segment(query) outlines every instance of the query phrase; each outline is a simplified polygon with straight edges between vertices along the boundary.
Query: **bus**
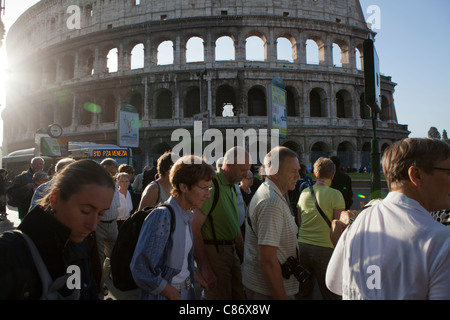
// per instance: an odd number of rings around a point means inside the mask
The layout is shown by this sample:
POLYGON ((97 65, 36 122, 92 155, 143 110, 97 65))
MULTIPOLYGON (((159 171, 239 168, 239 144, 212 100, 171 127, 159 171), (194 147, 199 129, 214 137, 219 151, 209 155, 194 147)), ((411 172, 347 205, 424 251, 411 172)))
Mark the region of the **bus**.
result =
MULTIPOLYGON (((118 164, 128 164, 132 165, 132 158, 131 149, 116 146, 118 145, 108 144, 100 144, 89 142, 68 142, 68 156, 77 160, 88 158, 100 162, 106 158, 111 158, 117 161, 118 164)), ((35 155, 35 148, 29 148, 15 151, 2 158, 2 167, 7 170, 10 178, 12 178, 18 175, 24 171, 28 170, 31 160, 35 155)), ((57 157, 41 156, 45 161, 45 171, 51 171, 59 160, 64 157, 57 157)))

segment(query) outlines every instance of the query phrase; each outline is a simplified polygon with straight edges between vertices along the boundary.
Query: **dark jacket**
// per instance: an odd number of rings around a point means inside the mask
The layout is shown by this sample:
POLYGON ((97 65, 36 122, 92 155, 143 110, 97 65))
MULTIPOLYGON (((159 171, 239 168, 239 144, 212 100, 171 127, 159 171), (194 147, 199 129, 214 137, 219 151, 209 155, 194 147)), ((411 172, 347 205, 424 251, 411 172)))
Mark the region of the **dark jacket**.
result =
POLYGON ((345 202, 346 210, 350 209, 353 203, 353 199, 352 182, 351 178, 340 168, 337 168, 336 171, 334 178, 332 181, 331 188, 333 188, 339 190, 342 194, 344 198, 345 202))
MULTIPOLYGON (((80 299, 98 299, 97 286, 93 274, 89 255, 88 240, 86 239, 80 243, 73 243, 69 241, 71 230, 62 224, 51 215, 43 211, 41 207, 37 206, 27 216, 18 228, 32 239, 38 250, 53 280, 66 274, 70 265, 76 265, 80 268, 81 276, 81 292, 80 299)), ((0 300, 9 299, 40 299, 42 292, 42 285, 29 250, 24 238, 18 233, 11 230, 0 235, 0 300)), ((65 285, 58 291, 64 298, 73 292, 65 285)))
POLYGON ((8 189, 9 194, 13 196, 15 199, 16 204, 12 206, 17 206, 20 219, 23 219, 27 213, 29 209, 30 205, 34 192, 33 188, 27 188, 27 184, 33 182, 32 177, 33 179, 33 172, 30 167, 27 171, 15 177, 11 185, 8 189))

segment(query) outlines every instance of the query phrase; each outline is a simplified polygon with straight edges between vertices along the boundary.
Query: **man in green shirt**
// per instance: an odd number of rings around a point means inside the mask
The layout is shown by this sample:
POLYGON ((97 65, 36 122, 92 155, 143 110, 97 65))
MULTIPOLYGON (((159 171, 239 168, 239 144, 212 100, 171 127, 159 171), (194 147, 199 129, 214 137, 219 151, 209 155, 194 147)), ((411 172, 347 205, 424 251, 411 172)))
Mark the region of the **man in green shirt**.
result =
POLYGON ((201 273, 206 283, 205 297, 209 300, 239 300, 245 298, 243 289, 239 255, 243 254, 243 241, 240 229, 236 191, 235 184, 240 182, 246 176, 251 164, 250 156, 245 150, 239 147, 234 147, 225 153, 223 165, 216 175, 218 189, 213 185, 210 198, 205 201, 201 209, 194 209, 194 218, 192 226, 194 238, 195 257, 201 273), (219 197, 216 205, 211 212, 214 199, 214 194, 219 191, 219 197))

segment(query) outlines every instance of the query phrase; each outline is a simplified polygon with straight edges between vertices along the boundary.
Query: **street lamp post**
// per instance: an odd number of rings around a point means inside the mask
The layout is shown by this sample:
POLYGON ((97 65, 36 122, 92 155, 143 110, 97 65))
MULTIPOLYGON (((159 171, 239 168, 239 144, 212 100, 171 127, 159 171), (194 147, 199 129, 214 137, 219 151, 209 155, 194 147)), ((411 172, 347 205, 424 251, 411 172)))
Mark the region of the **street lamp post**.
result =
POLYGON ((373 136, 371 144, 371 199, 381 198, 380 156, 378 140, 376 134, 376 126, 377 114, 381 111, 380 106, 380 79, 379 60, 375 46, 371 34, 369 34, 368 39, 365 40, 363 44, 364 66, 365 101, 366 105, 371 108, 371 115, 373 131, 373 136))

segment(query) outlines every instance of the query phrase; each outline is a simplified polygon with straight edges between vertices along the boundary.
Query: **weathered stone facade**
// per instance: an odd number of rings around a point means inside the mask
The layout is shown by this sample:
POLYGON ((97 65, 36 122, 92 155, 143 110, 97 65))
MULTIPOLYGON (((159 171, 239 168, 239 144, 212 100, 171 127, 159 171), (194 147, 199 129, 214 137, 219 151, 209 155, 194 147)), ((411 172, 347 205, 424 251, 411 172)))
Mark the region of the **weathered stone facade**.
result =
MULTIPOLYGON (((55 122, 63 126, 64 136, 71 140, 113 144, 117 143, 118 109, 125 104, 132 104, 139 111, 141 120, 140 147, 133 149, 138 167, 179 142, 170 140, 175 128, 193 129, 193 114, 208 110, 211 116, 210 128, 231 129, 267 128, 266 102, 268 86, 276 75, 282 77, 287 91, 288 117, 288 137, 280 143, 297 151, 302 162, 310 167, 319 155, 340 155, 344 165, 356 168, 368 164, 372 131, 369 109, 363 105, 364 80, 363 72, 358 66, 362 60, 362 45, 370 31, 367 26, 358 0, 280 0, 268 2, 249 0, 168 0, 164 1, 136 0, 42 0, 24 13, 12 27, 6 43, 11 66, 12 85, 8 88, 7 105, 2 115, 4 122, 4 148, 8 152, 32 146, 35 131, 55 122), (252 36, 259 37, 264 58, 259 61, 249 60, 246 42, 252 36), (201 61, 188 61, 189 41, 200 38, 201 61), (78 17, 75 12, 66 12, 70 5, 77 5, 80 10, 80 29, 72 29, 67 21, 78 17), (162 43, 172 45, 172 60, 163 64, 159 50, 162 43), (280 59, 278 43, 290 41, 292 59, 280 59), (307 43, 316 43, 318 61, 312 64, 307 55, 307 43), (115 70, 108 69, 111 50, 117 49, 117 66, 115 70), (341 58, 338 66, 333 58, 333 43, 339 47, 341 58), (223 107, 233 105, 233 116, 222 116, 223 107), (134 62, 137 48, 143 52, 142 61, 134 62), (232 54, 226 59, 219 56, 231 47, 232 54), (97 113, 89 108, 89 104, 96 106, 97 113), (222 47, 228 40, 229 48, 222 47)), ((408 135, 407 125, 398 125, 393 98, 395 86, 390 77, 382 76, 382 108, 377 126, 381 149, 408 135)))

